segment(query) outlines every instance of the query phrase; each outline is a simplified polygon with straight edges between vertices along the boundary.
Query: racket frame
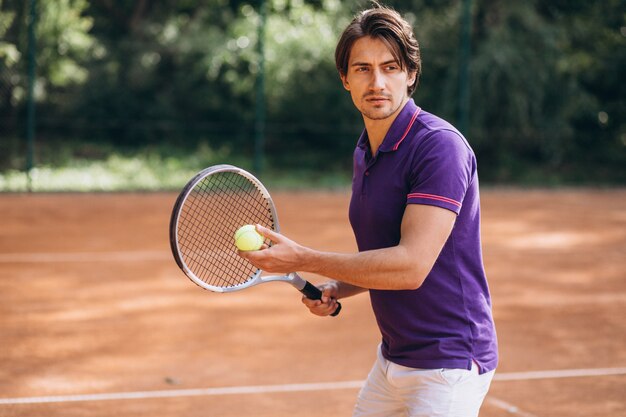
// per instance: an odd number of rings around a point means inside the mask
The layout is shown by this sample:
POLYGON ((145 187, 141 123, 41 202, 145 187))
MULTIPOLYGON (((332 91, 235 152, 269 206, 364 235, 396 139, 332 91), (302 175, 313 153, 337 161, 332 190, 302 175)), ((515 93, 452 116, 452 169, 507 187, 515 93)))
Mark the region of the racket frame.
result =
POLYGON ((187 265, 183 258, 178 242, 178 220, 181 213, 181 209, 196 185, 207 177, 222 172, 230 172, 238 174, 246 178, 258 188, 262 195, 266 199, 273 221, 273 231, 280 234, 277 212, 273 201, 268 191, 262 183, 254 176, 248 172, 242 169, 231 165, 223 164, 209 167, 201 171, 192 178, 185 186, 179 195, 174 206, 173 213, 170 222, 170 243, 173 255, 177 264, 189 279, 202 288, 215 292, 224 293, 238 291, 267 282, 278 281, 286 282, 290 284, 300 291, 305 289, 307 281, 300 277, 297 273, 293 272, 286 275, 274 275, 266 276, 262 275, 263 271, 258 268, 248 281, 234 286, 222 287, 212 285, 207 283, 198 277, 187 265))

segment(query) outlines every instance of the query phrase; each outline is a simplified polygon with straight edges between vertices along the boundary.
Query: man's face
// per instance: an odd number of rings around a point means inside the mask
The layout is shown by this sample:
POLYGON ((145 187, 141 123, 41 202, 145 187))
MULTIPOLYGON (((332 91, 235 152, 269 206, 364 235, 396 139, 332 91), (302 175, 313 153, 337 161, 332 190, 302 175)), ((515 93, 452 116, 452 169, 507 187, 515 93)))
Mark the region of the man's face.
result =
POLYGON ((396 114, 408 99, 407 87, 415 82, 415 74, 409 74, 400 68, 400 63, 395 60, 391 52, 384 42, 378 39, 370 37, 363 37, 356 41, 352 47, 349 59, 347 74, 341 77, 344 86, 350 93, 354 104, 364 117, 373 120, 382 120, 396 114))

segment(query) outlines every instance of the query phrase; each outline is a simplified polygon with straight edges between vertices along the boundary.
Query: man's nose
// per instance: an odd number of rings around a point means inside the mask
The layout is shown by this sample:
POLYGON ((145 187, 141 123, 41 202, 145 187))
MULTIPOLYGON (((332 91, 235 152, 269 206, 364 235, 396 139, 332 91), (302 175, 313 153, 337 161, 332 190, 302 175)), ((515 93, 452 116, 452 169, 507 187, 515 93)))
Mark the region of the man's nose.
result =
POLYGON ((385 82, 384 81, 384 77, 380 70, 376 69, 376 70, 372 71, 372 73, 371 86, 370 84, 371 89, 376 90, 376 91, 384 89, 385 82))

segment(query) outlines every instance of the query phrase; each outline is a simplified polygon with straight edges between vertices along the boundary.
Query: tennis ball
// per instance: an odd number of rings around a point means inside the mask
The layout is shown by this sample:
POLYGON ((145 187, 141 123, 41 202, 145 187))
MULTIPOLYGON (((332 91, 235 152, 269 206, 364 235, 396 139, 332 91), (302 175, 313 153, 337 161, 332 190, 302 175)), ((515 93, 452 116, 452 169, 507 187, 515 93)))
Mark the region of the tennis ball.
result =
POLYGON ((240 228, 236 231, 234 236, 235 240, 235 244, 239 250, 244 251, 250 251, 259 250, 262 246, 264 242, 264 238, 257 232, 254 225, 245 225, 240 228))

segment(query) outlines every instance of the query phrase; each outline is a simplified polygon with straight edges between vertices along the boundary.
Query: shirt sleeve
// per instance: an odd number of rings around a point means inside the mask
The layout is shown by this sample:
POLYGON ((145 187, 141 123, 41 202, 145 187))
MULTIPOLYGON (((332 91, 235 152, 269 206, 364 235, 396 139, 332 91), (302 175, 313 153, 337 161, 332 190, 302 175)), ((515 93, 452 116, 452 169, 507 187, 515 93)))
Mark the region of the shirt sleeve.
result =
POLYGON ((407 197, 407 204, 422 204, 436 206, 447 209, 459 215, 467 189, 475 177, 476 169, 476 161, 473 152, 463 137, 456 132, 449 130, 438 130, 425 138, 417 148, 412 161, 412 166, 410 174, 410 191, 407 197))

